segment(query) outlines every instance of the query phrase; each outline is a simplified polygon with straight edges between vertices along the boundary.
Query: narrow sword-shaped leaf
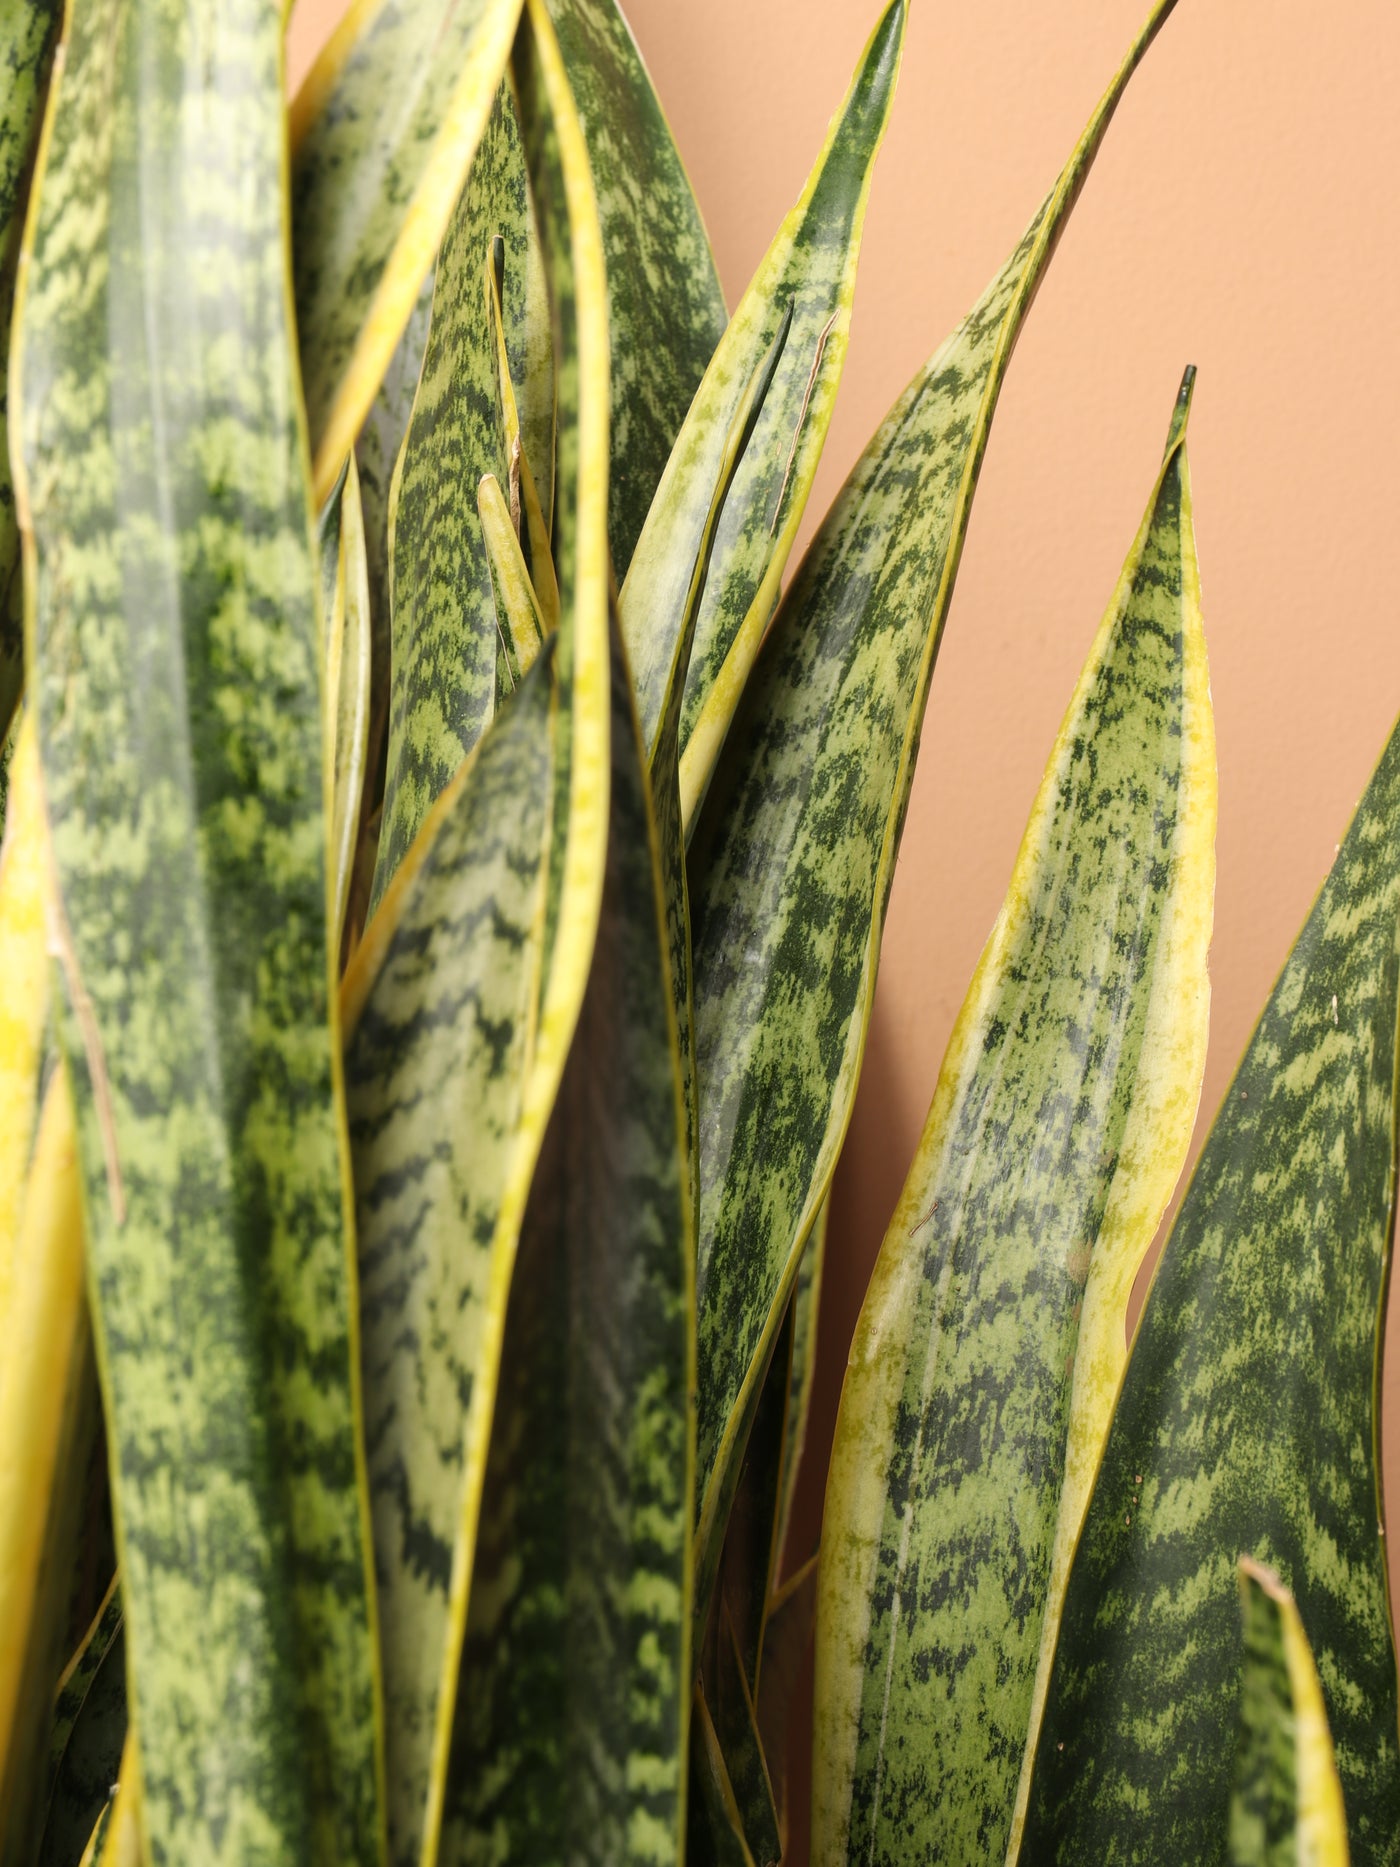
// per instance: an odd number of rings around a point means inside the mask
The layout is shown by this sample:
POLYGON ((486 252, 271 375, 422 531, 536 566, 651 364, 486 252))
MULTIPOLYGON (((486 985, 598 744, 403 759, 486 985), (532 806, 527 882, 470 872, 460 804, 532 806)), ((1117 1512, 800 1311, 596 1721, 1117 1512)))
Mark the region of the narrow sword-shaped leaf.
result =
POLYGON ((63 72, 52 94, 12 360, 19 391, 33 694, 59 887, 64 1044, 78 1107, 91 1293, 116 1489, 130 1672, 142 1752, 141 1845, 157 1861, 372 1864, 382 1859, 382 1773, 368 1515, 359 1427, 349 1196, 328 906, 316 569, 306 450, 290 325, 280 7, 265 0, 74 0, 63 72))
POLYGON ((368 578, 361 498, 354 455, 347 457, 344 473, 317 524, 321 553, 326 705, 325 752, 331 800, 330 877, 333 928, 338 947, 346 912, 355 844, 360 821, 368 737, 371 642, 368 578))
POLYGON ((478 512, 487 553, 497 611, 498 634, 507 665, 510 687, 515 687, 538 655, 547 630, 503 492, 493 475, 485 475, 478 486, 478 512))
POLYGON ((1205 1060, 1216 794, 1214 743, 1184 441, 1189 372, 1161 475, 1053 748, 1001 910, 952 1033, 924 1132, 870 1282, 847 1366, 827 1488, 818 1628, 813 1861, 913 1862, 1002 1857, 1009 1835, 1041 1644, 1058 1519, 1067 1504, 1072 1548, 1121 1373, 1124 1301, 1186 1158, 1205 1060), (1090 1478, 1068 1499, 1062 1489, 1081 1314, 1093 1376, 1096 1430, 1081 1451, 1090 1478))
POLYGON ((28 1867, 43 1812, 43 1769, 53 1685, 61 1654, 67 1570, 78 1531, 73 1465, 83 1463, 84 1413, 90 1412, 91 1340, 83 1287, 83 1233, 72 1097, 61 1067, 50 1078, 27 1182, 13 1264, 10 1300, 0 1337, 0 1599, 0 1855, 7 1867, 28 1867))
POLYGON ((818 1558, 815 1554, 789 1577, 771 1598, 765 1625, 758 1702, 759 1730, 778 1808, 781 1832, 786 1846, 789 1818, 788 1767, 792 1717, 799 1674, 812 1640, 817 1604, 818 1558))
POLYGON ((691 1792, 688 1813, 688 1838, 685 1858, 690 1867, 767 1867, 767 1863, 756 1863, 745 1837, 741 1813, 701 1683, 696 1686, 691 1724, 691 1792))
POLYGON ((1377 1361, 1394 1217, 1397 1019, 1400 997, 1400 730, 1395 731, 1372 776, 1328 878, 1275 986, 1198 1162, 1164 1250, 1141 1320, 1069 1581, 1033 1777, 1021 1859, 1099 1859, 1108 1845, 1125 1861, 1224 1861, 1237 1698, 1235 1556, 1250 1548, 1291 1587, 1314 1646, 1357 1860, 1400 1859, 1400 1746, 1379 1495, 1377 1361))
POLYGON ((55 1705, 48 1809, 37 1867, 77 1867, 95 1824, 109 1800, 111 1785, 117 1780, 127 1727, 125 1652, 120 1596, 115 1582, 74 1669, 61 1681, 55 1705))
POLYGON ((317 503, 324 500, 357 436, 410 320, 493 107, 519 16, 521 0, 355 0, 307 78, 292 107, 292 242, 297 318, 317 503))
POLYGON ((142 1867, 146 1857, 143 1842, 142 1788, 139 1748, 134 1731, 129 1731, 123 1753, 119 1777, 104 1817, 99 1818, 85 1861, 90 1857, 97 1867, 142 1867))
MULTIPOLYGON (((528 433, 512 371, 520 372, 512 362, 506 334, 502 294, 505 257, 504 241, 496 240, 487 269, 488 303, 496 355, 509 468, 510 499, 508 505, 533 579, 537 579, 537 599, 551 629, 558 624, 558 592, 551 552, 548 517, 551 486, 546 480, 543 503, 527 445, 528 433)), ((531 211, 525 324, 516 334, 525 338, 525 387, 529 389, 537 310, 533 261, 538 257, 542 271, 543 255, 537 253, 537 233, 531 211)), ((553 451, 553 401, 549 405, 549 428, 534 444, 547 447, 546 468, 552 479, 553 451)), ((547 295, 543 313, 550 346, 549 386, 552 398, 552 335, 549 331, 549 309, 547 295)))
POLYGON ((973 311, 907 390, 869 445, 820 531, 774 621, 697 833, 690 866, 701 1121, 699 1246, 701 1579, 713 1571, 736 1463, 808 1232, 827 1190, 851 1111, 872 999, 879 943, 924 707, 986 438, 1014 340, 1121 94, 1174 2, 1160 0, 1027 234, 973 311))
MULTIPOLYGON (((777 372, 717 523, 692 646, 680 664, 685 696, 679 725, 683 772, 695 769, 688 749, 702 708, 731 649, 737 658, 730 682, 736 699, 769 618, 816 469, 844 362, 858 255, 874 159, 883 138, 902 52, 907 0, 891 0, 866 47, 852 84, 798 202, 782 224, 713 356, 664 469, 618 600, 647 746, 657 738, 686 620, 686 596, 717 488, 726 474, 725 445, 749 383, 783 327, 788 327, 777 372)), ((681 785, 687 823, 703 786, 687 776, 681 785)), ((706 761, 706 777, 724 730, 720 729, 706 761)))
POLYGON ((385 804, 372 906, 377 903, 434 801, 484 730, 494 707, 498 626, 488 558, 477 512, 477 483, 488 472, 504 483, 509 465, 485 268, 496 240, 505 242, 503 305, 506 331, 524 332, 527 314, 528 179, 510 87, 501 86, 439 256, 427 349, 398 473, 391 528, 392 672, 385 804))
POLYGON ((616 577, 623 578, 678 431, 727 322, 724 299, 697 203, 630 29, 615 0, 549 0, 549 8, 579 106, 596 190, 605 252, 611 356, 611 440, 609 538, 616 577))
MULTIPOLYGON (((4 72, 3 97, 0 101, 0 356, 8 356, 16 275, 30 183, 40 133, 45 93, 63 16, 63 0, 12 0, 0 16, 0 71, 4 72)), ((9 374, 0 378, 0 741, 5 735, 18 703, 23 682, 24 611, 20 537, 10 463, 9 374)), ((0 782, 0 820, 3 824, 4 788, 0 782)))
POLYGON ((802 1255, 793 1292, 793 1345, 791 1354, 783 1458, 779 1490, 778 1517, 775 1531, 772 1581, 775 1585, 784 1563, 799 1472, 804 1451, 817 1360, 818 1326, 830 1206, 824 1202, 815 1220, 802 1255))
POLYGON ((49 1015, 50 970, 45 921, 45 887, 50 871, 44 831, 36 728, 31 710, 22 718, 13 765, 10 804, 0 848, 0 1337, 3 1341, 25 1180, 39 1107, 42 1048, 49 1015))
POLYGON ((654 828, 626 668, 619 649, 613 660, 610 813, 601 920, 581 1016, 529 1197, 511 1290, 457 1711, 441 1867, 494 1858, 673 1864, 684 1838, 693 1508, 693 1246, 678 1055, 654 828))
POLYGON ((550 788, 550 691, 548 665, 539 662, 435 813, 424 855, 380 913, 393 925, 385 954, 363 945, 347 977, 347 1095, 356 1183, 365 1426, 374 1524, 386 1721, 391 1861, 414 1867, 422 1857, 435 1743, 455 1686, 457 1653, 450 1650, 450 1586, 462 1499, 464 1441, 484 1433, 494 1397, 479 1379, 483 1330, 498 1328, 515 1240, 498 1232, 501 1188, 512 1168, 537 995, 550 788))
POLYGON ((1229 1822, 1230 1867, 1348 1867, 1345 1814, 1319 1680, 1302 1623, 1291 1594, 1268 1568, 1248 1557, 1239 1558, 1239 1578, 1244 1638, 1243 1676, 1229 1822))

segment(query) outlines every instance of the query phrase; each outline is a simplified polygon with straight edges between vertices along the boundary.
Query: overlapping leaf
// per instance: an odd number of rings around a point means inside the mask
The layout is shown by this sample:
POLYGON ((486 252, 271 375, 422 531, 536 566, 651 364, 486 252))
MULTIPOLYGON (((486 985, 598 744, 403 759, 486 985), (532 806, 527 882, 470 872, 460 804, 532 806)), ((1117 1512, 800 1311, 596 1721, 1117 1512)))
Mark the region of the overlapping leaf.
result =
POLYGON ((1001 1858, 1009 1836, 1043 1635, 1053 1648, 1052 1560, 1060 1518, 1072 1550, 1122 1371, 1125 1298, 1185 1161, 1205 1061, 1215 816, 1214 744, 1184 441, 1189 374, 1147 512, 1055 743, 1000 914, 954 1028, 922 1139, 876 1265, 851 1350, 828 1481, 819 1622, 813 1843, 815 1861, 1001 1858), (1072 1392, 1080 1430, 1083 1482, 1065 1486, 1072 1392))
POLYGON ((76 1097, 92 1292, 118 1502, 129 1659, 140 1736, 144 1845, 155 1859, 376 1864, 382 1855, 382 1772, 349 1256, 348 1186, 328 922, 316 567, 287 279, 280 9, 266 0, 73 0, 64 69, 50 112, 14 366, 22 402, 21 510, 33 538, 30 668, 62 908, 65 1046, 76 1097))
POLYGON ((327 498, 409 324, 498 92, 520 10, 520 0, 355 0, 306 80, 292 108, 292 236, 297 317, 317 502, 327 498))
POLYGON ((781 226, 714 354, 665 467, 619 599, 645 740, 654 745, 672 682, 684 681, 680 729, 684 815, 689 822, 713 761, 771 612, 814 476, 844 362, 858 255, 873 164, 887 123, 902 50, 907 0, 889 0, 801 197, 781 226), (741 400, 781 331, 787 332, 776 373, 736 473, 723 456, 741 400), (687 593, 707 526, 715 530, 691 646, 684 645, 687 593), (690 749, 701 713, 727 661, 726 682, 697 748, 690 749), (730 472, 734 478, 721 512, 710 518, 716 489, 730 472))
POLYGON ((1377 1354, 1394 1216, 1397 1018, 1400 994, 1400 729, 1385 748, 1322 891, 1276 984, 1201 1155, 1160 1262, 1142 1318, 1070 1578, 1033 1777, 1021 1859, 1099 1859, 1110 1846, 1123 1858, 1164 1863, 1225 1858, 1238 1687, 1236 1556, 1250 1549, 1291 1588, 1314 1645, 1356 1859, 1381 1863, 1400 1855, 1400 1757, 1397 1753, 1395 1672, 1379 1506, 1377 1354))
MULTIPOLYGON (((64 12, 61 0, 17 0, 0 14, 0 71, 4 72, 3 96, 0 100, 0 356, 8 356, 16 269, 49 72, 64 12)), ((10 466, 9 419, 9 385, 7 376, 0 383, 0 740, 4 737, 18 702, 23 681, 23 591, 19 529, 10 466)), ((0 820, 3 824, 3 787, 0 783, 0 820)))
POLYGON ((1272 1572, 1249 1557, 1240 1558, 1239 1575, 1244 1637, 1243 1677, 1229 1824, 1230 1867, 1348 1867, 1344 1806, 1316 1669, 1293 1597, 1272 1572))
POLYGON ((44 835, 36 730, 32 710, 22 719, 13 763, 10 805, 0 846, 0 977, 5 983, 0 999, 0 1340, 9 1310, 9 1294, 26 1176, 39 1107, 42 1048, 49 1015, 50 975, 45 909, 48 858, 44 835))
POLYGON ((549 0, 550 11, 579 106, 597 193, 606 264, 611 364, 610 548, 617 578, 623 579, 666 461, 727 321, 723 296, 698 208, 666 122, 626 21, 614 0, 549 0))
POLYGON ((55 1705, 50 1750, 49 1796, 38 1867, 76 1867, 118 1776, 127 1727, 124 1635, 120 1595, 114 1582, 81 1650, 61 1679, 55 1705))
POLYGON ((368 739, 372 641, 365 537, 357 467, 353 454, 318 522, 320 548, 325 676, 325 754, 330 796, 329 878, 331 891, 331 922, 337 944, 344 924, 364 787, 368 739))
POLYGON ((858 463, 784 600, 747 689, 692 850, 691 883, 701 1120, 699 1253, 701 1576, 712 1572, 737 1463, 808 1232, 824 1197, 849 1117, 871 1003, 879 940, 925 702, 987 433, 1010 353, 1033 294, 1125 86, 1172 5, 1161 0, 1104 97, 1070 161, 1018 247, 972 312, 906 391, 858 463))

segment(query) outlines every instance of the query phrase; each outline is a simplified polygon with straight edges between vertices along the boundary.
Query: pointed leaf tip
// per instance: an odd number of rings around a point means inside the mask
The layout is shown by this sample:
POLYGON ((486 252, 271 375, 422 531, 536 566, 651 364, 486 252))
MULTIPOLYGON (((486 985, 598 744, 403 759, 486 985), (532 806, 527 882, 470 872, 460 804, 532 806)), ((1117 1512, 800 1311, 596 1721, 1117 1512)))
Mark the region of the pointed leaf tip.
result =
POLYGON ((1197 373, 1195 364, 1188 364, 1184 370, 1172 418, 1163 459, 1168 457, 1184 438, 1192 401, 1197 373))

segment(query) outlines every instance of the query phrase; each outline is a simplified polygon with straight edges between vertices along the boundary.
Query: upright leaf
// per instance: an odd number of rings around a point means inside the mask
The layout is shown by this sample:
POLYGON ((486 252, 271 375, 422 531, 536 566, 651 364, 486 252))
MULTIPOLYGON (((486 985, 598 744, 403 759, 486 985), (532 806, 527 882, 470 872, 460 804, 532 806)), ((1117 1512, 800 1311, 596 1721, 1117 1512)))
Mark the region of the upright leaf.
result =
POLYGON ((1190 371, 1145 516, 1052 751, 1000 914, 953 1030, 927 1122, 865 1299, 845 1379, 824 1510, 814 1782, 814 1860, 999 1859, 1007 1847, 1043 1634, 1053 1648, 1052 1558, 1060 1519, 1072 1550, 1122 1373, 1125 1297, 1185 1161, 1205 1061, 1216 798, 1213 732, 1184 440, 1190 371), (1072 1412, 1079 1412, 1082 1474, 1065 1484, 1072 1412))
POLYGON ((391 520, 392 676, 384 818, 375 881, 377 903, 430 808, 484 729, 494 709, 498 628, 489 559, 477 510, 478 483, 488 473, 504 484, 509 470, 487 271, 497 239, 504 243, 503 317, 508 349, 523 353, 529 310, 528 236, 530 209, 520 130, 509 87, 501 86, 439 256, 427 348, 398 473, 391 520))
POLYGON ((49 1015, 50 962, 45 921, 45 891, 49 873, 49 859, 44 832, 37 736, 32 709, 22 718, 13 765, 10 804, 0 848, 0 1337, 3 1341, 26 1174, 39 1110, 42 1051, 49 1015))
POLYGON ((50 1753, 50 1789, 38 1867, 77 1867, 95 1824, 109 1800, 111 1786, 117 1779, 127 1728, 124 1633, 120 1595, 115 1581, 79 1655, 60 1681, 54 1709, 54 1730, 50 1753))
POLYGON ((1022 1859, 1099 1859, 1111 1844, 1121 1857, 1142 1861, 1225 1860, 1238 1689, 1235 1557, 1251 1549, 1290 1586, 1314 1643, 1356 1857, 1371 1862, 1400 1858, 1400 1781, 1395 1673, 1379 1497, 1377 1363, 1395 1204, 1397 1019, 1400 997, 1400 729, 1385 748, 1322 891, 1276 984, 1203 1150, 1164 1251, 1144 1310, 1069 1581, 1030 1793, 1022 1859))
POLYGON ((1240 1557, 1239 1575, 1244 1637, 1244 1665, 1230 1813, 1230 1867, 1348 1867, 1345 1815, 1317 1672, 1294 1600, 1272 1572, 1249 1557, 1240 1557))
POLYGON ((503 1184, 512 1170, 537 997, 550 786, 550 692, 547 662, 541 661, 441 802, 411 864, 406 866, 346 977, 346 1079, 356 1186, 361 1293, 361 1355, 386 1717, 390 1859, 406 1867, 433 1856, 423 1845, 436 1747, 446 1744, 462 1630, 452 1626, 450 1593, 463 1497, 463 1447, 487 1433, 493 1400, 487 1337, 501 1328, 516 1239, 498 1228, 503 1184))
MULTIPOLYGON (((0 356, 8 356, 16 271, 49 74, 63 16, 63 0, 14 0, 0 12, 0 69, 4 74, 3 96, 0 100, 0 356)), ((4 738, 18 702, 23 682, 23 587, 19 528, 10 465, 8 374, 0 383, 0 741, 4 738)), ((0 783, 0 823, 3 819, 3 787, 0 783)))
POLYGON ((354 0, 292 104, 292 240, 297 317, 318 504, 326 498, 376 396, 415 309, 497 95, 522 0, 354 0))
POLYGON ((1032 226, 973 311, 905 392, 857 464, 784 600, 745 695, 693 847, 690 872, 700 1104, 699 1367, 702 1581, 716 1555, 740 1451, 809 1229, 826 1194, 852 1105, 871 1004, 879 942, 925 703, 986 438, 1011 350, 1031 300, 1124 88, 1174 2, 1159 0, 1032 226))
POLYGON ((625 663, 619 651, 613 663, 611 801, 601 920, 583 1008, 527 1206, 509 1305, 454 1738, 442 1867, 489 1858, 674 1863, 681 1855, 685 1803, 693 1504, 693 1235, 684 1158, 681 1091, 654 832, 625 663))
POLYGON ((372 648, 365 536, 357 466, 352 454, 318 523, 321 558, 325 677, 325 756, 331 803, 329 859, 333 929, 337 948, 346 913, 356 839, 360 821, 368 737, 372 648))
POLYGON ((549 0, 549 8, 579 108, 597 193, 606 264, 611 366, 609 541, 616 576, 625 577, 642 526, 674 441, 725 326, 726 310, 708 239, 685 171, 627 22, 615 0, 549 0))
POLYGON ((31 670, 62 911, 63 1040, 78 1106, 91 1293, 115 1476, 129 1661, 141 1755, 143 1848, 154 1859, 377 1864, 382 1854, 382 1765, 354 1337, 348 1186, 328 917, 316 567, 288 283, 281 9, 270 0, 72 0, 66 61, 52 100, 13 363, 22 405, 21 509, 33 548, 31 670))
MULTIPOLYGON (((679 731, 684 774, 693 773, 699 753, 688 751, 702 710, 726 661, 734 654, 721 727, 706 734, 705 779, 772 610, 820 456, 845 357, 856 268, 873 163, 886 127, 902 50, 908 0, 889 0, 801 196, 779 229, 706 371, 652 501, 619 602, 647 747, 656 741, 668 691, 677 677, 685 684, 679 731), (782 330, 786 332, 778 367, 737 469, 725 461, 726 444, 748 386, 782 330), (687 592, 705 531, 715 529, 692 644, 684 646, 687 592), (716 489, 733 476, 722 511, 710 518, 716 489)), ((689 821, 704 785, 683 774, 684 816, 689 821)))

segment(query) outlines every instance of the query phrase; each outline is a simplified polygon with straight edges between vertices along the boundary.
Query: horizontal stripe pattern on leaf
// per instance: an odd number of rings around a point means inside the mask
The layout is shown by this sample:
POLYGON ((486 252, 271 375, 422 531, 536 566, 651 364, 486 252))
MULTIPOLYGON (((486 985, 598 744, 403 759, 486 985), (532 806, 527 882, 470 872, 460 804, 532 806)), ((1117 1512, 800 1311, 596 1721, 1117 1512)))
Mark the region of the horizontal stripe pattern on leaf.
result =
POLYGON ((1378 1342, 1394 1215, 1397 1016, 1400 1000, 1400 728, 1376 767, 1329 876, 1279 977, 1201 1155, 1163 1253, 1143 1314, 1070 1579, 1034 1771, 1022 1858, 1154 1862, 1225 1860, 1239 1665, 1235 1558, 1250 1549, 1291 1588, 1315 1649, 1356 1859, 1376 1863, 1400 1859, 1400 1757, 1376 1455, 1378 1342))
POLYGON ((22 401, 21 509, 32 532, 34 701, 62 906, 63 1041, 78 1107, 89 1273, 117 1500, 129 1668, 140 1716, 142 1845, 154 1860, 375 1867, 382 1857, 382 1776, 367 1504, 360 1447, 346 1152, 328 915, 318 584, 288 281, 281 9, 271 0, 73 0, 65 60, 48 121, 13 363, 22 401))
POLYGON ((1215 763, 1184 443, 1175 420, 1165 465, 1046 767, 1003 906, 952 1033, 924 1133, 875 1268, 852 1345, 829 1474, 823 1534, 814 1787, 814 1861, 904 1863, 1001 1858, 1011 1825, 1049 1598, 1081 1320, 1094 1305, 1090 1273, 1113 1287, 1103 1320, 1121 1347, 1105 1376, 1099 1447, 1122 1366, 1123 1299, 1185 1160, 1205 1057, 1208 949, 1214 881, 1215 763))

